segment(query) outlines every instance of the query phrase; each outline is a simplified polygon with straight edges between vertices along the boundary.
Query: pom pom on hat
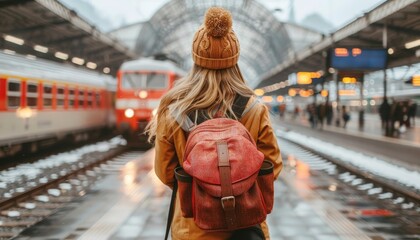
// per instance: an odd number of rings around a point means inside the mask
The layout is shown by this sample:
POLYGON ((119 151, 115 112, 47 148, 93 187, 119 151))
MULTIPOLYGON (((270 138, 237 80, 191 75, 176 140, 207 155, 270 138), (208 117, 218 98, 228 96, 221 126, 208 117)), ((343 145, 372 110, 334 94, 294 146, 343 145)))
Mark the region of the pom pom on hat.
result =
POLYGON ((232 18, 230 12, 222 8, 218 7, 212 7, 210 8, 209 8, 205 16, 204 24, 209 35, 213 36, 214 37, 222 37, 226 35, 231 30, 232 26, 232 18))
POLYGON ((194 35, 192 47, 192 57, 195 64, 206 69, 225 69, 230 68, 236 65, 238 61, 240 52, 240 47, 238 39, 232 28, 232 14, 227 10, 220 7, 210 7, 205 14, 204 22, 194 35))

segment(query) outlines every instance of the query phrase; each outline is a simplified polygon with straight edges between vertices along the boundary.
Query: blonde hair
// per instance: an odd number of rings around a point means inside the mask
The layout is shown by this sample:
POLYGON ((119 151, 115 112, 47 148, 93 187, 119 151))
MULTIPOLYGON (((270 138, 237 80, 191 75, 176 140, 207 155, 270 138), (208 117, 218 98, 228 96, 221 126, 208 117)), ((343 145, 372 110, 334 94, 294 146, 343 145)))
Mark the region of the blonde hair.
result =
POLYGON ((230 116, 234 116, 232 108, 233 103, 237 94, 247 97, 251 97, 254 93, 246 84, 238 65, 225 69, 221 69, 215 70, 203 68, 195 64, 190 72, 183 78, 177 81, 174 87, 162 97, 157 113, 146 128, 149 142, 152 142, 156 135, 158 118, 165 117, 169 117, 167 122, 171 127, 176 122, 175 118, 170 116, 176 108, 176 117, 181 117, 182 121, 186 121, 187 114, 196 110, 203 110, 206 115, 211 117, 216 112, 222 113, 224 117, 230 116))

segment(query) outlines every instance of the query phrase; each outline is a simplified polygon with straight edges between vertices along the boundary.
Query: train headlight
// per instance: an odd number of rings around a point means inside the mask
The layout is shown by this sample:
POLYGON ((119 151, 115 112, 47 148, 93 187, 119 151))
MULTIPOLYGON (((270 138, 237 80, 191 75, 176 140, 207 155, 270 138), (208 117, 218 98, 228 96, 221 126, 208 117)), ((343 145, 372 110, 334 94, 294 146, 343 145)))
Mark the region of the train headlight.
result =
POLYGON ((142 99, 143 99, 147 98, 148 94, 148 92, 143 90, 139 92, 138 96, 142 99))
POLYGON ((132 118, 134 115, 134 110, 130 108, 129 108, 127 109, 126 109, 124 113, 125 117, 130 118, 132 118))
POLYGON ((157 113, 157 108, 156 108, 152 110, 152 114, 154 117, 157 113))

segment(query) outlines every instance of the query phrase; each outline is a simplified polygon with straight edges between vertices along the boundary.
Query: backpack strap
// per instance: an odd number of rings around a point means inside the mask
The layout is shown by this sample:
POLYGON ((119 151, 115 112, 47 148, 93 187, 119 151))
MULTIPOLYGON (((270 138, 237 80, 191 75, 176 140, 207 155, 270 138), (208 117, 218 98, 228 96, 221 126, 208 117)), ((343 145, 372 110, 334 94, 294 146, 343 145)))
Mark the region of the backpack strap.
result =
POLYGON ((220 178, 221 188, 221 204, 225 213, 225 218, 228 229, 232 229, 236 226, 235 201, 235 197, 233 194, 231 174, 231 166, 229 162, 229 155, 228 146, 226 141, 221 141, 217 143, 218 165, 220 178))
POLYGON ((185 132, 189 132, 196 126, 188 116, 185 121, 182 121, 182 117, 177 113, 179 112, 178 109, 170 109, 171 114, 175 119, 180 126, 185 132))
MULTIPOLYGON (((233 106, 232 104, 232 109, 234 113, 236 118, 239 119, 244 115, 244 111, 246 108, 246 106, 250 98, 251 97, 245 97, 238 94, 234 101, 233 106)), ((230 116, 228 117, 234 118, 234 116, 230 116)))
POLYGON ((244 109, 242 113, 240 118, 239 119, 246 115, 259 101, 255 99, 254 99, 252 103, 246 108, 244 109))
POLYGON ((176 178, 175 179, 174 184, 172 192, 171 199, 169 207, 168 215, 167 219, 165 235, 164 239, 166 240, 168 239, 171 226, 172 220, 173 220, 175 204, 176 199, 176 195, 178 187, 178 184, 176 178))

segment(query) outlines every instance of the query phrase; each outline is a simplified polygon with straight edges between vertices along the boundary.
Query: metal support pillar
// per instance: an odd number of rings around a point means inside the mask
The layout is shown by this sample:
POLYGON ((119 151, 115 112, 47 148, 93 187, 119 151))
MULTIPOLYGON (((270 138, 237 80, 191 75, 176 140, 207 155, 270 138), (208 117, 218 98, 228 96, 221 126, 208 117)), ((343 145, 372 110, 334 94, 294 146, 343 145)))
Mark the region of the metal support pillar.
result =
MULTIPOLYGON (((387 101, 387 71, 386 67, 383 71, 383 102, 380 104, 384 104, 385 101, 387 101)), ((392 132, 393 126, 390 125, 392 124, 389 118, 389 116, 385 119, 389 119, 385 122, 385 136, 392 136, 392 132)), ((383 27, 383 48, 386 49, 387 49, 387 24, 385 23, 383 27)))
POLYGON ((359 129, 363 129, 364 127, 364 107, 363 103, 364 99, 364 74, 361 78, 360 85, 360 104, 361 102, 359 113, 359 129))
POLYGON ((333 81, 335 81, 336 85, 336 104, 337 102, 336 109, 336 126, 339 127, 341 122, 341 112, 340 105, 339 88, 339 84, 338 73, 336 69, 333 74, 333 81))
MULTIPOLYGON (((387 78, 386 67, 383 71, 384 75, 383 87, 384 91, 383 95, 383 99, 384 101, 387 97, 387 78)), ((387 49, 387 26, 388 25, 384 24, 383 33, 383 48, 386 49, 387 49)))

